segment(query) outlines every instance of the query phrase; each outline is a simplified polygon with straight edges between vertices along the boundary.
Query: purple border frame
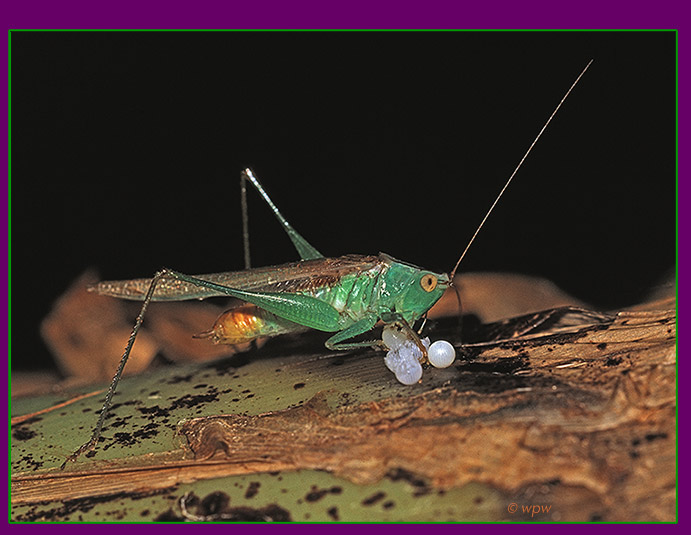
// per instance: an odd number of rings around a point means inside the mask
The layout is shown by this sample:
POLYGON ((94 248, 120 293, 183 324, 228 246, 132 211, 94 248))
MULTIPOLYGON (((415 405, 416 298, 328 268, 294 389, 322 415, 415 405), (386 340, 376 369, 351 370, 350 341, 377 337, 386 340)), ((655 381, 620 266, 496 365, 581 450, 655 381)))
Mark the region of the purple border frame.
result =
MULTIPOLYGON (((403 29, 416 28, 509 29, 513 28, 576 29, 676 29, 679 36, 687 22, 685 8, 680 0, 659 0, 653 5, 621 0, 599 1, 583 0, 577 4, 558 4, 553 1, 539 0, 528 3, 503 0, 483 3, 475 2, 469 5, 454 0, 433 0, 423 3, 386 0, 364 2, 357 0, 344 4, 312 0, 297 2, 270 0, 236 3, 231 0, 188 3, 154 0, 133 2, 126 0, 116 3, 79 0, 68 2, 35 0, 9 3, 2 9, 5 29, 199 29, 232 28, 259 29, 288 28, 374 29, 393 28, 403 29)), ((501 529, 501 526, 439 525, 432 529, 445 531, 501 529)), ((322 529, 320 525, 283 525, 274 529, 282 531, 313 530, 322 529)), ((50 530, 94 529, 94 526, 50 525, 50 530)), ((689 188, 682 179, 678 179, 678 206, 689 188)), ((678 71, 679 89, 686 87, 681 57, 679 52, 678 71)), ((269 530, 269 526, 243 525, 234 528, 244 531, 269 530)), ((13 531, 38 530, 41 526, 25 525, 10 525, 13 531)), ((575 532, 582 529, 580 525, 564 525, 557 529, 575 532)), ((115 532, 119 525, 100 525, 95 529, 115 532)), ((534 524, 512 526, 508 529, 535 530, 534 524)), ((185 527, 160 525, 156 529, 177 531, 185 527)), ((644 531, 646 526, 621 526, 628 531, 644 531)), ((8 37, 5 37, 3 61, 8 61, 8 37)), ((679 227, 687 221, 677 207, 679 227)), ((346 525, 328 527, 342 532, 350 528, 346 525)), ((373 525, 359 526, 355 529, 382 529, 373 525)), ((591 526, 597 530, 617 528, 609 525, 601 526, 591 526)), ((404 531, 418 530, 417 525, 403 526, 404 531)), ((8 347, 6 337, 9 331, 3 331, 3 347, 8 347)), ((131 526, 126 529, 152 529, 148 526, 131 526)), ((3 285, 3 301, 9 295, 8 288, 3 285)), ((391 525, 383 529, 400 530, 400 526, 391 525)), ((677 529, 677 526, 661 526, 657 529, 677 529)), ((683 147, 683 139, 679 135, 679 147, 683 147)), ((8 232, 3 232, 3 239, 8 239, 8 232)), ((215 529, 229 529, 218 524, 215 529)), ((3 152, 3 159, 8 158, 8 152, 3 152)), ((6 82, 2 91, 9 90, 6 82)), ((7 270, 9 261, 2 265, 7 270)), ((9 208, 9 199, 3 206, 9 208)), ((8 225, 9 217, 2 220, 8 225)), ((681 118, 684 108, 679 108, 681 118)))

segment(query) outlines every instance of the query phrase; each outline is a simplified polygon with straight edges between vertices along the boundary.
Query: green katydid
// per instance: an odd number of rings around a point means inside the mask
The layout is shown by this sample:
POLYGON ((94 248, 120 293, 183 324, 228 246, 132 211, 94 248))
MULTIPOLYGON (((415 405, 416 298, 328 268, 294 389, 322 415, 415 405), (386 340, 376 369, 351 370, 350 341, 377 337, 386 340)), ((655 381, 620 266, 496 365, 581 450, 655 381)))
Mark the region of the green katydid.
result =
POLYGON ((439 367, 448 366, 453 360, 449 343, 442 341, 435 352, 413 327, 439 299, 452 282, 457 269, 487 219, 535 144, 590 65, 592 59, 576 78, 529 147, 480 223, 450 274, 435 273, 395 259, 383 253, 375 256, 347 255, 335 258, 326 258, 294 229, 279 211, 250 169, 244 169, 241 178, 245 270, 194 276, 165 268, 156 273, 153 278, 101 282, 90 289, 104 295, 143 301, 117 370, 107 392, 105 400, 90 440, 69 456, 62 466, 95 447, 100 436, 104 421, 112 405, 112 399, 149 305, 151 301, 177 301, 229 295, 246 303, 221 315, 211 330, 202 335, 217 343, 236 343, 257 338, 312 329, 334 333, 324 344, 330 350, 344 350, 362 347, 387 347, 404 361, 428 361, 428 351, 436 353, 432 359, 441 363, 439 367), (297 262, 260 268, 250 268, 246 197, 246 181, 250 182, 265 200, 293 243, 301 259, 297 262), (351 341, 356 337, 369 333, 380 320, 385 326, 382 341, 351 341))

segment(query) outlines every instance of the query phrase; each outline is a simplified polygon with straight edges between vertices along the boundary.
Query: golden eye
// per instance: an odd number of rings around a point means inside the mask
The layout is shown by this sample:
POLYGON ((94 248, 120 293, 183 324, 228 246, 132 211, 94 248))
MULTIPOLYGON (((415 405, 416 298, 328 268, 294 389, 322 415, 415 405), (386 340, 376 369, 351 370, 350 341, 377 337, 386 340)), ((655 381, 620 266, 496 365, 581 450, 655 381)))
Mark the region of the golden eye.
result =
POLYGON ((420 280, 420 284, 423 289, 427 292, 431 292, 436 288, 437 284, 437 277, 431 274, 425 274, 420 280))

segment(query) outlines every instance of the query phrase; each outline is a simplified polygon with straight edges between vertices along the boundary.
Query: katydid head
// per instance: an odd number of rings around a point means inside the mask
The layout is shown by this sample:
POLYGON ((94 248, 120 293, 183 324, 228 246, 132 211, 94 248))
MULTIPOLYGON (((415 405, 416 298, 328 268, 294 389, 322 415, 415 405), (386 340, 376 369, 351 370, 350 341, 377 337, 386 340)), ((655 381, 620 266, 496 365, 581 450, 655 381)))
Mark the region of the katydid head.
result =
POLYGON ((409 286, 401 302, 401 308, 400 313, 409 315, 413 318, 417 319, 424 315, 441 297, 445 290, 449 286, 450 280, 446 274, 438 274, 426 271, 420 271, 409 286))
POLYGON ((427 313, 432 306, 439 300, 450 283, 448 275, 431 272, 390 258, 391 266, 386 275, 386 282, 387 290, 392 296, 396 296, 393 305, 394 310, 411 324, 427 313))

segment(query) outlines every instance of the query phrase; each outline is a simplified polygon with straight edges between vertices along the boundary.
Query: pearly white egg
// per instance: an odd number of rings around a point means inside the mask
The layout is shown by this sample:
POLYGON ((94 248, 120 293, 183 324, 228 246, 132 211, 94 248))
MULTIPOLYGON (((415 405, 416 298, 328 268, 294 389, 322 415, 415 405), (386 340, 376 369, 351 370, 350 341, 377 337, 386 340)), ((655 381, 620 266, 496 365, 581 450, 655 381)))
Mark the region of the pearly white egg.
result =
POLYGON ((455 349, 452 344, 445 340, 438 340, 431 344, 428 350, 428 358, 431 365, 438 368, 445 368, 450 366, 454 361, 456 357, 455 349))

